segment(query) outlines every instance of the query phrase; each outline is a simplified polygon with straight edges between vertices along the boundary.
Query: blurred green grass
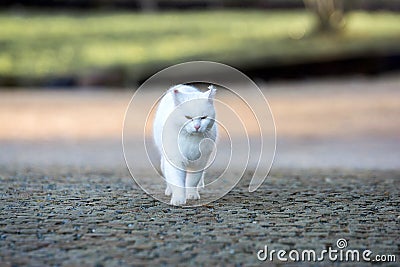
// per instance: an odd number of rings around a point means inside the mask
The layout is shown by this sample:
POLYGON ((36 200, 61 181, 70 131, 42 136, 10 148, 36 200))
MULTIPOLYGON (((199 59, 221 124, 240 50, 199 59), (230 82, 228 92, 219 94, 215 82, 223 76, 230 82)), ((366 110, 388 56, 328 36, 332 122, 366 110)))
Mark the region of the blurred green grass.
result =
POLYGON ((160 67, 189 60, 210 60, 219 61, 239 67, 253 65, 273 65, 345 57, 351 55, 370 53, 385 53, 389 51, 400 51, 400 14, 388 12, 378 12, 372 13, 354 12, 347 15, 345 31, 336 35, 319 35, 311 34, 316 23, 312 14, 305 11, 216 11, 194 12, 173 12, 148 14, 121 12, 103 12, 99 11, 87 13, 51 12, 11 12, 2 11, 0 15, 0 76, 31 81, 37 81, 46 77, 69 76, 84 76, 94 71, 119 68, 125 71, 130 79, 124 82, 137 81, 160 67))

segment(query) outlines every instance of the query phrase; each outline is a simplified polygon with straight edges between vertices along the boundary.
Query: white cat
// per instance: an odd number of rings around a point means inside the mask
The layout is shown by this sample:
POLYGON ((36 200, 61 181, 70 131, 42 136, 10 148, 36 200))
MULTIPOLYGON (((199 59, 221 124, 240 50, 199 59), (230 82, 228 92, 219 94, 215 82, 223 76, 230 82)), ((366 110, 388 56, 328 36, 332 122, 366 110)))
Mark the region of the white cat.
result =
POLYGON ((163 97, 160 102, 155 115, 153 129, 153 135, 155 143, 161 155, 161 170, 167 183, 167 187, 165 191, 166 195, 172 195, 170 204, 175 205, 181 205, 185 204, 187 199, 201 199, 197 189, 204 184, 203 176, 204 170, 213 151, 215 142, 217 135, 217 127, 215 121, 215 115, 214 100, 216 89, 211 85, 207 92, 202 92, 192 86, 182 85, 178 85, 169 89, 163 97))

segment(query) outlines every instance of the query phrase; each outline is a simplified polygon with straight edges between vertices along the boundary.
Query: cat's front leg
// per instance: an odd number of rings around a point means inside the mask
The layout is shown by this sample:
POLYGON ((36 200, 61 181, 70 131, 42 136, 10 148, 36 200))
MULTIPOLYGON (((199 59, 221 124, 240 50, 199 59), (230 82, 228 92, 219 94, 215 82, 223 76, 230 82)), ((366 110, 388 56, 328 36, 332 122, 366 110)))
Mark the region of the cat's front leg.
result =
POLYGON ((167 183, 167 187, 168 189, 168 186, 172 193, 170 204, 175 206, 182 205, 186 203, 185 187, 185 178, 186 172, 171 165, 168 161, 165 161, 164 164, 165 178, 168 184, 167 183))
POLYGON ((170 196, 172 193, 172 191, 168 183, 166 185, 165 194, 166 196, 170 196))
MULTIPOLYGON (((164 177, 165 179, 165 175, 164 162, 165 161, 164 157, 161 157, 161 162, 160 166, 161 168, 162 174, 164 177)), ((172 193, 171 189, 167 181, 166 185, 165 194, 166 196, 170 196, 172 193)))
POLYGON ((200 199, 200 194, 199 196, 198 190, 199 184, 203 175, 203 171, 199 171, 201 172, 187 172, 185 187, 186 187, 186 199, 200 199))

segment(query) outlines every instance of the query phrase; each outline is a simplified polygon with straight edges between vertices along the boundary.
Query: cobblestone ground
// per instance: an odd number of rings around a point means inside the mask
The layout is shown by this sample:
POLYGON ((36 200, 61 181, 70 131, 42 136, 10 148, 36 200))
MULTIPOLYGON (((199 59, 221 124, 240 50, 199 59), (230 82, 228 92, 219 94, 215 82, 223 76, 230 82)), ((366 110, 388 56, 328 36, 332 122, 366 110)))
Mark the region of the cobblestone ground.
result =
MULTIPOLYGON (((252 194, 245 192, 248 185, 244 182, 223 198, 204 207, 183 209, 172 207, 154 200, 142 192, 133 182, 125 170, 112 171, 61 169, 45 170, 33 169, 14 170, 0 167, 1 190, 0 237, 0 255, 1 265, 20 266, 56 266, 60 265, 75 266, 165 265, 258 265, 270 263, 258 261, 256 253, 266 245, 271 249, 313 249, 320 251, 330 246, 336 247, 336 240, 344 237, 348 243, 348 249, 371 250, 374 254, 395 254, 399 264, 400 234, 400 171, 355 171, 323 170, 301 171, 275 170, 259 190, 252 194)), ((328 260, 323 265, 333 265, 328 260)), ((280 265, 276 259, 272 264, 280 265)))

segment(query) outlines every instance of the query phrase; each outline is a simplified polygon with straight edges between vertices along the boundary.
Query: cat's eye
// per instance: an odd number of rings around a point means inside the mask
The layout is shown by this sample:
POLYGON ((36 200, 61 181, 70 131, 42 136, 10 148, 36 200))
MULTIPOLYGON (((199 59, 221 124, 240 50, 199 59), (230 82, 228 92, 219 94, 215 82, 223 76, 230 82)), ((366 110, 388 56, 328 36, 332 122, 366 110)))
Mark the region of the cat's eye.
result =
POLYGON ((192 118, 193 117, 187 116, 185 116, 186 119, 191 120, 192 118))
POLYGON ((202 116, 201 118, 202 120, 207 118, 209 116, 202 116))

